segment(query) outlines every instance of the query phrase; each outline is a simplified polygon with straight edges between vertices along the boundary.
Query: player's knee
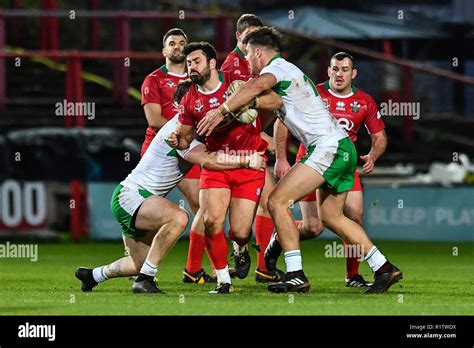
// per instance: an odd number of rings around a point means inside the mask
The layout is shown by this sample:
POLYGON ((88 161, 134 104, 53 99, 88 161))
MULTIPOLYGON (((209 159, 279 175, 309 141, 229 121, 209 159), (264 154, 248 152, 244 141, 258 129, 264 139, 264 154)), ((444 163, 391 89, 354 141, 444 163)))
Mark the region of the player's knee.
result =
POLYGON ((324 228, 323 224, 322 224, 321 220, 317 219, 310 219, 309 223, 308 224, 303 226, 303 228, 307 235, 308 239, 311 238, 315 238, 317 237, 323 232, 324 228))
POLYGON ((177 226, 177 229, 175 230, 179 231, 180 236, 185 230, 189 222, 189 217, 187 213, 181 209, 176 213, 174 220, 174 221, 177 226))
POLYGON ((223 229, 224 225, 225 218, 222 217, 209 211, 204 211, 203 215, 203 219, 205 227, 206 227, 206 231, 211 233, 212 234, 216 233, 223 229))
POLYGON ((267 208, 269 212, 272 216, 279 210, 287 208, 288 202, 286 201, 280 196, 272 192, 269 197, 268 200, 267 204, 267 208))
POLYGON ((362 226, 363 224, 363 212, 361 211, 354 211, 349 218, 358 224, 362 226))
POLYGON ((261 197, 258 207, 257 211, 257 215, 259 215, 269 217, 270 215, 268 208, 268 196, 264 197, 261 197))
POLYGON ((249 241, 250 243, 251 235, 250 230, 241 228, 236 228, 238 229, 232 229, 232 232, 231 239, 241 246, 248 244, 249 241))

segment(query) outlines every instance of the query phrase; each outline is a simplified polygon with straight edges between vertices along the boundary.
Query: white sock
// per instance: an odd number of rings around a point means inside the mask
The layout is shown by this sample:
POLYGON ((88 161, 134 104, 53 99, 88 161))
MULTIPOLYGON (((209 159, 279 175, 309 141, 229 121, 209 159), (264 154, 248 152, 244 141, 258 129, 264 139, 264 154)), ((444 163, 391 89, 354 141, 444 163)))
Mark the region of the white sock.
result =
POLYGON ((285 260, 287 272, 292 272, 302 270, 302 259, 300 250, 292 250, 284 253, 285 260))
POLYGON ((231 278, 229 272, 228 266, 227 266, 223 269, 216 269, 217 281, 218 284, 226 283, 231 284, 231 278))
POLYGON ((96 282, 99 283, 106 281, 108 278, 105 273, 105 267, 107 266, 100 266, 102 267, 97 267, 93 269, 93 277, 96 282))
POLYGON ((158 266, 153 264, 152 262, 147 259, 142 266, 140 272, 146 275, 154 277, 157 271, 158 267, 158 266))
POLYGON ((375 272, 383 266, 387 261, 384 255, 378 250, 376 246, 373 246, 370 250, 365 258, 369 265, 372 269, 375 272))
POLYGON ((247 246, 249 246, 246 244, 242 246, 241 246, 237 243, 234 241, 232 241, 233 248, 234 252, 235 255, 239 255, 243 253, 243 252, 247 250, 247 246))

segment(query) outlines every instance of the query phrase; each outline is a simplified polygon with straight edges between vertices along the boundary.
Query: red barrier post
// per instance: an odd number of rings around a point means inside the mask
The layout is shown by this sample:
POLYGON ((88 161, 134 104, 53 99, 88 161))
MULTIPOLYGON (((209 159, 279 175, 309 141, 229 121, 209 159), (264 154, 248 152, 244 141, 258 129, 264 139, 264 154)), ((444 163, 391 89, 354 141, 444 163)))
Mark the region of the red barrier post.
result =
MULTIPOLYGON (((68 58, 67 65, 65 91, 66 103, 73 102, 83 102, 83 86, 81 74, 82 69, 81 66, 81 61, 79 57, 73 55, 68 58)), ((84 115, 64 115, 65 127, 73 127, 74 125, 78 127, 83 127, 85 122, 84 115)))
MULTIPOLYGON (((0 57, 0 111, 4 110, 6 101, 6 73, 5 69, 6 59, 4 56, 0 57)), ((5 39, 5 21, 4 16, 0 14, 0 51, 4 51, 5 39)))
POLYGON ((87 203, 87 195, 85 185, 79 180, 72 180, 70 184, 71 197, 70 206, 70 226, 72 238, 74 241, 78 241, 87 234, 88 226, 87 203))
MULTIPOLYGON (((14 43, 16 43, 20 41, 20 20, 14 17, 10 19, 11 27, 11 38, 14 43)), ((20 9, 21 5, 21 1, 19 0, 10 0, 10 8, 13 9, 20 9)))
MULTIPOLYGON (((89 21, 89 30, 90 46, 91 50, 98 50, 99 48, 99 22, 97 18, 90 18, 89 21)), ((89 8, 92 12, 98 9, 98 0, 90 0, 89 4, 89 8)))

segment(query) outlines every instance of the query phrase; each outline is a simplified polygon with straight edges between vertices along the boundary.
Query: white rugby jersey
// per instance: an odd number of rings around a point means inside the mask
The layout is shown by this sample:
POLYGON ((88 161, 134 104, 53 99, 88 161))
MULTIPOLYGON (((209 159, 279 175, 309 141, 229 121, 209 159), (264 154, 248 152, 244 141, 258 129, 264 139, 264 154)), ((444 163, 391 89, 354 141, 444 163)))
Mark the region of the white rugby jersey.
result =
POLYGON ((272 89, 282 97, 284 106, 277 114, 280 119, 294 136, 308 149, 310 145, 325 146, 332 146, 342 139, 348 136, 346 132, 338 125, 337 121, 327 109, 317 91, 316 87, 309 77, 304 74, 298 67, 282 58, 280 55, 276 55, 262 70, 259 75, 270 73, 276 77, 277 83, 272 89))
POLYGON ((162 127, 151 142, 149 147, 137 165, 133 170, 120 184, 131 189, 136 189, 143 188, 152 193, 159 196, 164 196, 176 186, 180 182, 184 175, 181 171, 178 165, 178 155, 183 158, 191 150, 202 143, 194 139, 186 150, 177 150, 169 146, 166 140, 169 134, 176 129, 178 122, 178 113, 162 127))

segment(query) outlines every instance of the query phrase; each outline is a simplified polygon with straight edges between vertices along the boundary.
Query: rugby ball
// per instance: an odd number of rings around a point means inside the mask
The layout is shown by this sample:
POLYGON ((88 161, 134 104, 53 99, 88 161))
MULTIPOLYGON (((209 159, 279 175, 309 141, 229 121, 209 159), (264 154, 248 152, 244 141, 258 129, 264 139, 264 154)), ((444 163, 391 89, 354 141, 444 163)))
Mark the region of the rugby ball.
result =
MULTIPOLYGON (((254 122, 258 115, 258 113, 256 109, 252 108, 248 105, 242 107, 239 111, 233 113, 236 120, 240 122, 245 124, 249 124, 254 122)), ((227 98, 229 97, 239 89, 245 82, 241 80, 234 80, 230 85, 227 90, 227 98)))

